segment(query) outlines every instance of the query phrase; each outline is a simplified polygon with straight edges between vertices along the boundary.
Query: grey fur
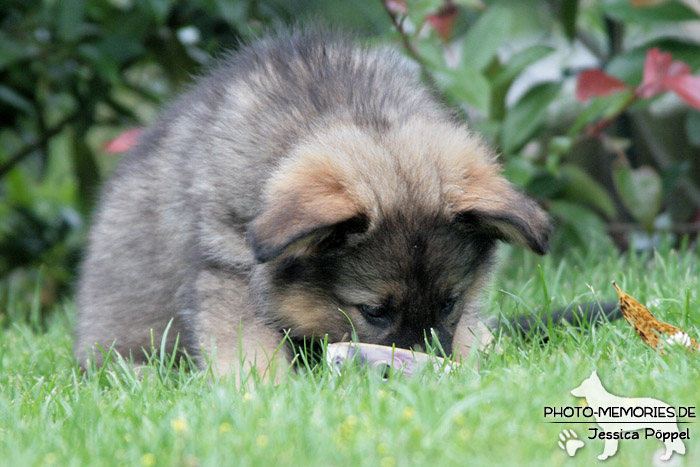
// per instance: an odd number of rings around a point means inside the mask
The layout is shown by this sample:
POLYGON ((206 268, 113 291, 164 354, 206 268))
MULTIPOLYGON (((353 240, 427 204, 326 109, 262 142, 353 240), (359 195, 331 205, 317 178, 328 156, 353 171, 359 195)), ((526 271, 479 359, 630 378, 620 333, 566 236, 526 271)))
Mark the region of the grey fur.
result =
POLYGON ((425 331, 434 326, 442 338, 469 346, 468 327, 475 325, 478 296, 491 271, 495 239, 520 242, 541 253, 546 249, 550 223, 542 211, 498 176, 493 154, 418 82, 416 70, 394 51, 366 48, 339 34, 295 30, 269 36, 225 57, 218 67, 165 110, 160 120, 140 136, 138 146, 126 156, 102 192, 82 269, 77 300, 79 311, 75 352, 81 363, 102 357, 92 349, 95 343, 141 360, 151 344, 151 329, 157 344, 169 320, 173 319, 168 350, 178 332, 186 350, 205 366, 205 354, 214 353, 218 371, 227 372, 241 360, 259 367, 274 354, 285 329, 294 337, 329 335, 331 339, 343 339, 351 328, 345 315, 349 315, 363 341, 415 346, 425 331), (373 322, 357 310, 357 300, 378 301, 380 296, 384 322, 373 322), (441 146, 452 134, 470 153, 463 162, 441 146), (455 311, 439 314, 453 296, 458 297, 455 311), (338 180, 326 177, 326 161, 338 180), (416 145, 424 148, 420 154, 409 154, 416 145))

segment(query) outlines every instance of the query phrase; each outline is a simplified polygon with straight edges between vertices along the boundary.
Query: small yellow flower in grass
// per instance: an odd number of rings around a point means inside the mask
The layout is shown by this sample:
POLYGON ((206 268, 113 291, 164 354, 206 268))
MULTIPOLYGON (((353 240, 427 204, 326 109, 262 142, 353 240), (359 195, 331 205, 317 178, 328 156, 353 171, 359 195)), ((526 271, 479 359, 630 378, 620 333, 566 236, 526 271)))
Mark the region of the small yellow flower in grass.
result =
POLYGON ((354 415, 349 415, 344 421, 340 423, 332 438, 337 445, 343 446, 352 438, 355 436, 356 428, 358 421, 357 417, 354 415))
POLYGON ((415 409, 414 408, 409 406, 404 409, 402 413, 402 418, 404 421, 408 421, 412 419, 415 413, 415 409))
POLYGON ((382 399, 386 398, 387 394, 388 393, 384 390, 382 390, 380 389, 377 394, 380 399, 382 399))
POLYGON ((396 461, 394 457, 393 457, 387 456, 389 457, 383 457, 380 461, 380 466, 383 467, 393 467, 396 465, 396 461))
POLYGON ((57 458, 56 454, 52 452, 48 453, 47 453, 44 458, 44 463, 50 465, 50 464, 54 464, 56 462, 57 458))
POLYGON ((181 433, 187 430, 188 426, 187 422, 184 418, 180 417, 178 417, 171 422, 172 429, 176 432, 181 433))
POLYGON ((349 428, 347 429, 353 428, 357 425, 358 421, 357 417, 353 415, 349 415, 343 422, 342 424, 344 428, 349 428))
POLYGON ((540 426, 540 427, 537 428, 535 432, 538 438, 541 439, 545 439, 549 437, 549 434, 545 428, 540 426))
POLYGON ((253 396, 248 392, 247 392, 243 395, 242 400, 245 403, 250 402, 253 398, 253 396))
POLYGON ((145 453, 141 458, 141 462, 142 466, 146 467, 150 467, 154 466, 156 462, 156 458, 154 454, 150 453, 145 453))
POLYGON ((259 435, 256 441, 258 446, 263 447, 263 448, 267 446, 268 442, 268 437, 265 435, 259 435))
POLYGON ((224 422, 220 424, 219 429, 220 433, 223 434, 227 433, 230 431, 231 431, 232 426, 231 424, 227 422, 224 422))

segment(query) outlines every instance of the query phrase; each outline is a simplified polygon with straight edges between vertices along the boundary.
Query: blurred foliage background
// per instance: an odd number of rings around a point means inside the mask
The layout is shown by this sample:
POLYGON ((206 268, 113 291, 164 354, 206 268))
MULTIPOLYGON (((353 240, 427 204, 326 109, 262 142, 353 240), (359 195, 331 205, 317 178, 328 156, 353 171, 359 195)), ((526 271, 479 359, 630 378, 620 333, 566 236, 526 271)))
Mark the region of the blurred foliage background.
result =
POLYGON ((128 129, 153 123, 162 104, 173 98, 223 50, 234 48, 273 25, 323 22, 356 31, 373 42, 392 45, 419 64, 425 81, 499 150, 508 177, 542 203, 558 222, 554 253, 576 244, 589 249, 614 244, 620 248, 651 249, 661 241, 695 241, 700 223, 700 80, 692 76, 700 67, 700 0, 517 0, 361 0, 5 0, 0 5, 0 322, 14 316, 7 307, 18 295, 34 301, 38 313, 70 295, 98 187, 120 157, 106 150, 107 143, 128 129), (663 66, 648 68, 650 51, 656 49, 684 66, 683 88, 665 86, 663 66), (592 69, 601 70, 586 82, 581 72, 592 69), (658 87, 647 82, 655 71, 658 87))

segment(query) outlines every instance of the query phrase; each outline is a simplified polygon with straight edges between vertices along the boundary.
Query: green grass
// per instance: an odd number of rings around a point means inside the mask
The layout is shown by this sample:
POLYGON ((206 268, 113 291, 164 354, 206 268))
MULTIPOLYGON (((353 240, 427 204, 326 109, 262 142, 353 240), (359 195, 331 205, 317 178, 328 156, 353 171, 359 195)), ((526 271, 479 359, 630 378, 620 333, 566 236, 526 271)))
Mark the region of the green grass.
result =
MULTIPOLYGON (((678 351, 659 356, 643 344, 624 320, 601 326, 585 334, 569 329, 555 330, 548 345, 540 346, 503 338, 499 351, 483 359, 478 372, 465 367, 446 377, 430 372, 410 380, 395 376, 387 382, 372 374, 352 369, 338 377, 324 367, 294 375, 277 387, 261 383, 246 391, 238 391, 231 380, 212 381, 200 373, 170 369, 167 363, 154 363, 151 374, 139 380, 129 368, 116 364, 88 376, 82 374, 72 356, 73 304, 55 309, 45 326, 30 312, 33 304, 13 302, 10 296, 0 332, 0 464, 25 465, 371 465, 592 465, 603 448, 603 440, 586 440, 589 424, 563 425, 544 423, 543 406, 581 405, 569 392, 595 369, 608 389, 618 395, 655 397, 676 406, 700 406, 700 356, 678 351), (558 433, 565 427, 574 429, 587 444, 572 459, 557 447, 558 433)), ((615 298, 610 279, 615 279, 627 292, 649 306, 659 319, 679 325, 693 336, 700 336, 699 251, 681 253, 667 249, 661 253, 621 256, 608 252, 568 252, 565 259, 541 258, 508 249, 487 301, 490 312, 508 315, 581 301, 615 298)), ((637 441, 621 441, 618 453, 606 462, 611 465, 647 465, 662 443, 644 439, 637 441)), ((700 427, 693 422, 685 456, 673 456, 687 465, 700 465, 700 427)))

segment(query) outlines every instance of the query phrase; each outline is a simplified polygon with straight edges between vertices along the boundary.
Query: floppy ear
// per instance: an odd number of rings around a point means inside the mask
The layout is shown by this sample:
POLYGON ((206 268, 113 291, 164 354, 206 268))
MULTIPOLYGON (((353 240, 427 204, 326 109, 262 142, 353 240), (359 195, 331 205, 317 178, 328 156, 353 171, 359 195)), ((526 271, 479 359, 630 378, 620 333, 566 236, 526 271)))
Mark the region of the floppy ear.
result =
POLYGON ((482 179, 476 178, 468 180, 459 187, 457 196, 453 201, 453 207, 459 220, 478 230, 482 231, 501 240, 524 245, 534 252, 541 255, 545 254, 549 248, 549 238, 552 228, 550 218, 538 204, 518 191, 506 180, 500 176, 490 176, 482 179))
POLYGON ((338 183, 324 183, 307 181, 305 185, 293 186, 274 193, 273 197, 264 210, 249 226, 247 236, 257 260, 264 262, 274 259, 290 248, 299 248, 318 243, 336 233, 345 232, 349 229, 357 230, 359 224, 363 224, 362 217, 355 205, 338 183))

